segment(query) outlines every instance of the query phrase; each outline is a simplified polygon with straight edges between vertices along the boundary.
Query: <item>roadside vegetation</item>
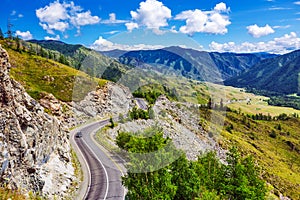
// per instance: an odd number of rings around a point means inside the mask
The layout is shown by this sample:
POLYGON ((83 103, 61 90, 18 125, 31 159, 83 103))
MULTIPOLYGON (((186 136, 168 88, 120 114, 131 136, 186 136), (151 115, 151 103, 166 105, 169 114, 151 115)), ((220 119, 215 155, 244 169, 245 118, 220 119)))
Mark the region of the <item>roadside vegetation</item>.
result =
POLYGON ((188 161, 184 153, 176 149, 169 138, 163 138, 163 133, 159 128, 155 127, 138 134, 123 132, 119 133, 116 139, 117 145, 128 152, 130 161, 127 167, 129 172, 123 178, 123 183, 128 190, 127 197, 130 199, 190 199, 249 199, 265 199, 267 192, 266 183, 260 178, 261 172, 252 156, 243 156, 238 152, 237 148, 231 148, 227 155, 226 164, 219 161, 214 152, 207 152, 200 156, 197 161, 188 161), (151 153, 151 159, 145 156, 140 155, 151 153), (165 165, 166 162, 175 160, 171 164, 165 165))
POLYGON ((21 191, 17 190, 12 190, 4 186, 5 187, 0 187, 0 199, 3 200, 10 200, 8 199, 15 200, 43 200, 45 199, 37 194, 32 193, 34 192, 29 192, 27 197, 21 191))

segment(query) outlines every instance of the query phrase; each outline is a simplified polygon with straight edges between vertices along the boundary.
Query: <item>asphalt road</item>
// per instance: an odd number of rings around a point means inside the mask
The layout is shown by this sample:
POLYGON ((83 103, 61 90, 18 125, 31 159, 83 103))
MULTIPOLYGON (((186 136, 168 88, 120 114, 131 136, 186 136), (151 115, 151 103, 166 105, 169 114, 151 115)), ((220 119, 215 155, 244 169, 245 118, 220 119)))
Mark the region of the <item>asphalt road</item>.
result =
POLYGON ((95 122, 84 126, 73 131, 72 132, 72 137, 73 141, 71 141, 78 156, 82 166, 85 165, 83 168, 84 172, 84 180, 82 184, 82 190, 78 193, 77 199, 88 199, 92 200, 105 199, 119 200, 124 199, 125 195, 125 191, 122 185, 121 180, 121 176, 124 176, 122 171, 126 171, 123 165, 123 160, 119 157, 112 154, 108 151, 95 142, 96 141, 92 138, 94 133, 100 128, 109 123, 109 120, 104 120, 99 122, 95 122), (82 137, 78 138, 73 136, 78 131, 82 131, 82 137))
POLYGON ((145 110, 149 109, 148 108, 147 104, 144 99, 140 98, 135 98, 136 101, 139 108, 145 110))

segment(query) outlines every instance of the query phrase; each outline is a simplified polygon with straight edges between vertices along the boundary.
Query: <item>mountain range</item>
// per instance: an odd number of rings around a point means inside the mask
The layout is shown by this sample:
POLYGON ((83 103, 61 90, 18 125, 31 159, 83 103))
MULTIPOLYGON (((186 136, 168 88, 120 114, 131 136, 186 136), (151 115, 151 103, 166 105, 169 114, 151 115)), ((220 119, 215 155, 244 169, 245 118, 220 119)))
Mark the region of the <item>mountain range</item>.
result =
POLYGON ((243 73, 236 77, 231 78, 225 81, 225 84, 237 87, 246 87, 250 89, 254 88, 257 90, 262 90, 269 91, 280 94, 287 94, 300 93, 300 50, 298 50, 293 52, 273 58, 267 59, 260 62, 256 64, 252 67, 244 71, 243 73))
POLYGON ((264 90, 280 94, 286 94, 299 93, 300 54, 300 50, 283 55, 279 55, 264 53, 230 53, 208 52, 174 46, 155 50, 141 50, 131 51, 115 50, 102 52, 98 52, 81 45, 73 45, 64 43, 59 41, 31 40, 30 43, 40 45, 42 48, 49 49, 65 56, 72 67, 79 69, 93 76, 110 80, 116 82, 131 69, 138 67, 144 69, 150 69, 165 74, 177 75, 196 80, 221 83, 232 86, 239 87, 253 88, 257 90, 264 90))
POLYGON ((174 73, 189 78, 203 81, 216 82, 222 81, 239 74, 244 70, 249 68, 254 65, 267 58, 274 57, 277 55, 263 53, 251 54, 223 53, 199 51, 197 50, 178 47, 173 46, 162 49, 154 50, 149 50, 129 51, 129 52, 117 50, 102 52, 101 53, 107 56, 116 58, 123 64, 135 66, 142 66, 149 65, 155 69, 165 73, 174 73))

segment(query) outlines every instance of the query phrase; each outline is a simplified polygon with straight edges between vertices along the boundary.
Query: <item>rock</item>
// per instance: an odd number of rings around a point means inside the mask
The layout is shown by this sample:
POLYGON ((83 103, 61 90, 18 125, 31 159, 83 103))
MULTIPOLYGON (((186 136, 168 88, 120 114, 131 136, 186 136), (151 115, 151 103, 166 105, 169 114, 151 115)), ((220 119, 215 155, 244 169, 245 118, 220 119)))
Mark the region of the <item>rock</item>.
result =
MULTIPOLYGON (((74 177, 74 170, 70 161, 70 146, 68 138, 68 133, 62 123, 56 117, 48 115, 44 110, 42 106, 28 95, 20 84, 9 77, 10 65, 8 61, 8 55, 4 49, 0 47, 0 148, 1 152, 0 157, 0 182, 5 184, 12 189, 18 189, 27 192, 32 191, 44 194, 46 178, 43 173, 49 170, 54 174, 50 174, 57 179, 45 197, 50 199, 54 199, 54 195, 58 194, 62 198, 67 195, 66 191, 62 191, 57 188, 70 187, 70 177, 74 177), (64 158, 55 164, 61 169, 68 167, 68 177, 61 176, 61 172, 57 171, 52 171, 52 166, 47 165, 47 160, 51 157, 64 158)), ((55 99, 50 95, 48 98, 48 104, 44 102, 44 107, 48 106, 54 112, 60 112, 60 107, 55 99)))
POLYGON ((128 112, 134 105, 132 102, 133 97, 130 91, 127 87, 115 83, 109 82, 103 87, 98 88, 94 91, 90 92, 82 101, 78 102, 72 102, 73 109, 75 109, 74 113, 75 112, 79 113, 79 112, 83 113, 88 116, 93 117, 97 116, 102 117, 112 116, 116 116, 121 113, 123 114, 128 112))

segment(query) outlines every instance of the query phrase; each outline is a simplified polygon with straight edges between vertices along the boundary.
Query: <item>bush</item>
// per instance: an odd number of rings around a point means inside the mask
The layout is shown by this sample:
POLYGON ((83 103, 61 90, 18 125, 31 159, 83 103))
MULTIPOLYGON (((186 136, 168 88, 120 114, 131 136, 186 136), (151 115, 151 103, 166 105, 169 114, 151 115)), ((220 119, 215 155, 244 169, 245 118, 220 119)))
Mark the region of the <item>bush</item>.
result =
POLYGON ((276 132, 273 130, 272 131, 269 135, 270 137, 275 139, 277 136, 276 132))

